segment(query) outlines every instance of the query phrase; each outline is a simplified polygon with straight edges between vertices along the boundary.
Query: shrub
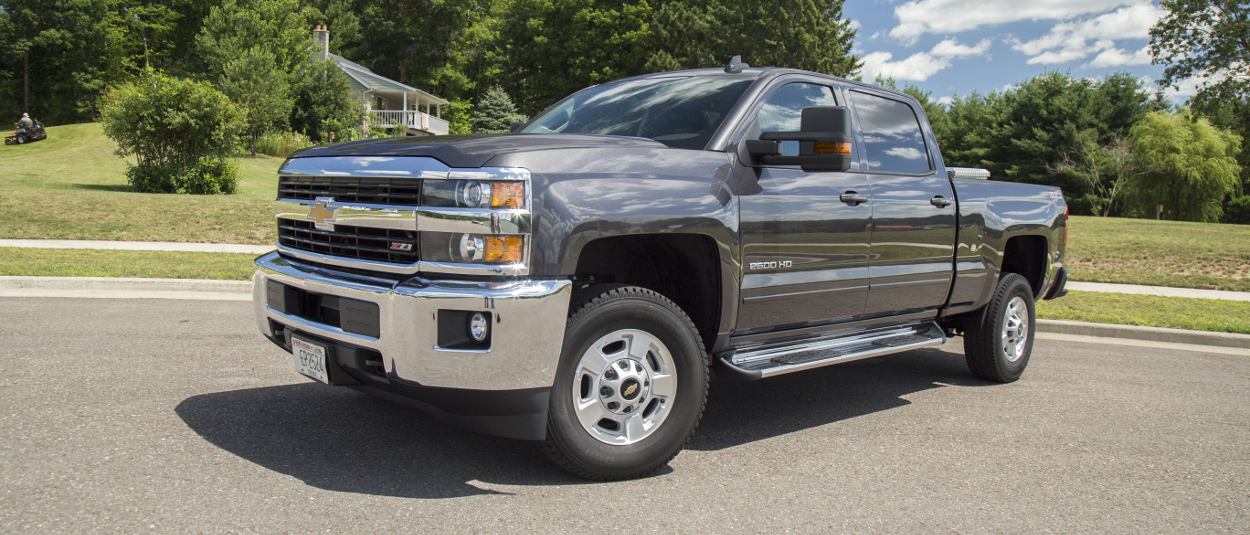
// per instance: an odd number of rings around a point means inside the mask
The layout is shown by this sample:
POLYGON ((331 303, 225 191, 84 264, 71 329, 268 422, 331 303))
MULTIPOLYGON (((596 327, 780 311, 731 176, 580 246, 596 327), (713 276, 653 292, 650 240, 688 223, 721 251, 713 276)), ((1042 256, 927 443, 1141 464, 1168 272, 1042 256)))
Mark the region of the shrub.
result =
POLYGON ((1250 224, 1250 195, 1243 195, 1239 196, 1230 196, 1224 205, 1221 222, 1225 223, 1244 224, 1250 224))
POLYGON ((239 179, 239 170, 234 162, 218 158, 203 158, 194 164, 172 163, 161 166, 149 163, 142 163, 128 168, 127 175, 128 181, 136 191, 148 193, 217 194, 231 194, 236 192, 239 179))
POLYGON ((236 188, 238 174, 233 165, 221 160, 235 148, 242 125, 242 115, 237 106, 209 84, 171 77, 149 70, 138 80, 112 89, 105 97, 101 110, 104 133, 118 144, 117 154, 122 157, 134 156, 137 164, 127 171, 128 178, 138 191, 192 193, 232 193, 236 188))
POLYGON ((272 156, 285 158, 298 151, 316 145, 306 136, 298 132, 279 131, 268 133, 261 137, 257 144, 257 152, 272 156))

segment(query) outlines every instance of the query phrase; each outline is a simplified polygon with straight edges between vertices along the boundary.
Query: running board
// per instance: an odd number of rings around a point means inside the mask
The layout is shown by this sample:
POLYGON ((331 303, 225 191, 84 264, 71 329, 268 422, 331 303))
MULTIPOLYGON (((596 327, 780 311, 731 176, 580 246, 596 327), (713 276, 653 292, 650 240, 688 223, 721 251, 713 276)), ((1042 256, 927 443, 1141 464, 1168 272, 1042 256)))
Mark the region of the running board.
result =
POLYGON ((932 321, 920 324, 879 330, 847 336, 806 341, 798 344, 783 346, 771 346, 721 354, 713 361, 718 376, 741 380, 753 380, 846 362, 944 344, 946 338, 941 328, 932 321))

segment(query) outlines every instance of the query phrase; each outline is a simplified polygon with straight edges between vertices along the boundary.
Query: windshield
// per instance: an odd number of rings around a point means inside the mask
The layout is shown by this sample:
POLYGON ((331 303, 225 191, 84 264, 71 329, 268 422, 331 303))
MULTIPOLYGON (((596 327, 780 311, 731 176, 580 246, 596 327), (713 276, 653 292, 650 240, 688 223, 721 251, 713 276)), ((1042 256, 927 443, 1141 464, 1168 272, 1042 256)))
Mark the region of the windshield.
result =
POLYGON ((754 79, 717 76, 673 77, 626 81, 591 88, 566 99, 533 121, 520 133, 541 134, 561 133, 643 137, 661 142, 671 147, 700 150, 704 148, 730 109, 754 79))

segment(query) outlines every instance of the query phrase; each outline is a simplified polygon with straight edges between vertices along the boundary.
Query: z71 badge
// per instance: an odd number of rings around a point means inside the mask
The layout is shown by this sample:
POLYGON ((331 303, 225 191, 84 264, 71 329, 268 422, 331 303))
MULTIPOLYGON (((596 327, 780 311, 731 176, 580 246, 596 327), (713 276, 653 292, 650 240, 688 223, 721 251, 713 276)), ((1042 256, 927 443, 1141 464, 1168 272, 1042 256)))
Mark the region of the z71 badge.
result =
POLYGON ((753 262, 748 264, 748 270, 777 269, 783 269, 792 267, 793 263, 787 260, 786 261, 753 262))

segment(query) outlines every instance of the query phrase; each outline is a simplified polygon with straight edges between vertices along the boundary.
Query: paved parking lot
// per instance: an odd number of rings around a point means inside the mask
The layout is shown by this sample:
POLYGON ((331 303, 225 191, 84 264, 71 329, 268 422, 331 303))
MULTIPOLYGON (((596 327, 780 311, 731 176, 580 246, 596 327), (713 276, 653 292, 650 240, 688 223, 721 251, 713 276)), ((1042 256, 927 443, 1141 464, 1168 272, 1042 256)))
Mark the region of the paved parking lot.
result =
POLYGON ((958 343, 750 383, 714 382, 705 419, 690 447, 655 478, 595 485, 570 477, 544 460, 531 444, 456 431, 408 408, 304 380, 293 372, 291 359, 256 333, 247 302, 0 298, 0 530, 7 532, 415 532, 436 530, 594 532, 1130 532, 1246 532, 1250 523, 1250 360, 1247 356, 1048 340, 1039 341, 1028 373, 1014 385, 990 385, 970 378, 958 343))

